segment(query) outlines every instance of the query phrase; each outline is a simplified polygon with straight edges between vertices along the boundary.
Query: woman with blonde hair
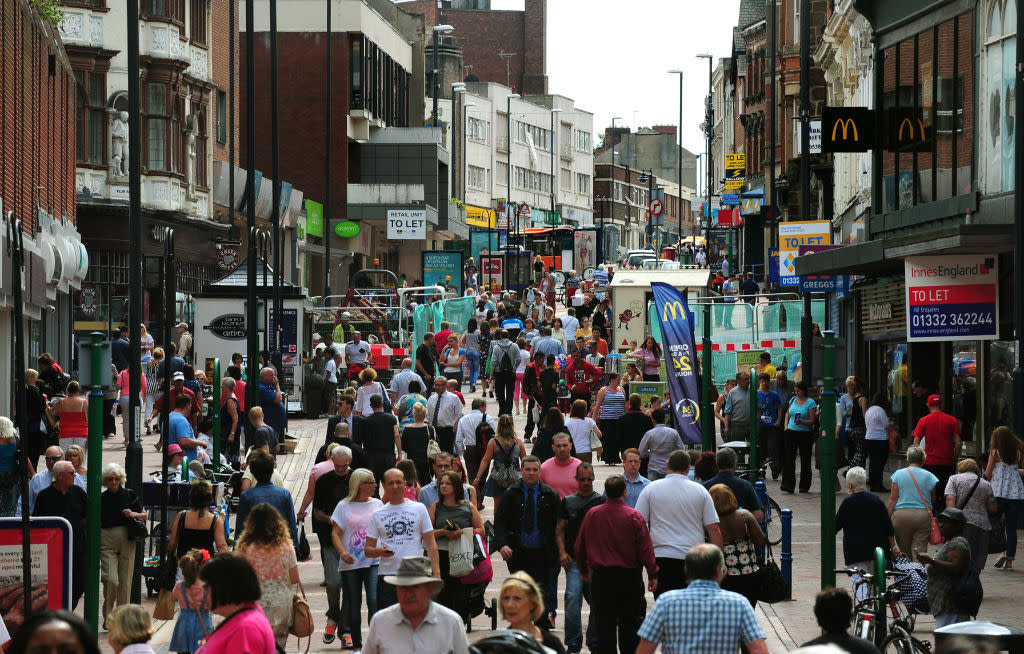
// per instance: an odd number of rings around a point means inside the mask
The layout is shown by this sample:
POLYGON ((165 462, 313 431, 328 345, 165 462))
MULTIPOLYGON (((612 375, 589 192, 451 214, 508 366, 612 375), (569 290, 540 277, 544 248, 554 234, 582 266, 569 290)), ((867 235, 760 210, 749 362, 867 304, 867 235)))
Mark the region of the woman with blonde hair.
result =
POLYGON ((26 389, 26 402, 27 434, 25 438, 25 447, 30 469, 29 474, 34 475, 39 463, 39 457, 43 455, 47 446, 49 426, 49 422, 47 418, 47 405, 46 400, 37 384, 39 372, 30 368, 25 371, 24 381, 26 389))
POLYGON ((148 611, 140 605, 124 604, 115 609, 107 616, 108 640, 111 648, 115 654, 153 654, 153 648, 147 644, 153 635, 152 622, 148 611))
POLYGON ((516 484, 521 477, 520 471, 522 460, 525 455, 525 447, 521 439, 517 438, 512 416, 508 414, 499 416, 496 434, 489 442, 472 485, 477 486, 487 475, 492 459, 494 464, 484 490, 484 495, 493 498, 495 516, 505 490, 516 484))
POLYGON ((10 517, 15 515, 17 508, 17 499, 21 493, 18 482, 19 477, 16 465, 16 457, 18 446, 18 441, 15 435, 13 422, 9 418, 0 416, 0 516, 10 517))
POLYGON ((560 654, 565 654, 566 651, 561 641, 548 630, 534 624, 544 615, 545 607, 538 584, 529 574, 523 571, 518 571, 509 575, 502 584, 499 592, 498 605, 502 618, 510 623, 508 628, 525 632, 544 646, 560 654))
POLYGON ((361 649, 361 595, 365 592, 368 622, 377 611, 377 583, 380 558, 368 558, 365 552, 366 532, 372 514, 383 506, 382 500, 372 497, 378 485, 372 472, 364 468, 359 468, 351 472, 349 483, 349 492, 346 498, 338 503, 331 517, 332 542, 339 555, 342 580, 348 599, 347 607, 349 611, 346 621, 353 639, 352 649, 361 649))
POLYGON ((246 526, 235 550, 250 562, 255 570, 260 583, 261 596, 258 602, 271 625, 277 642, 283 648, 292 622, 292 606, 293 586, 300 582, 296 556, 288 528, 278 511, 268 503, 261 503, 256 505, 246 518, 246 526))
POLYGON ((61 398, 49 411, 50 416, 59 420, 58 426, 59 432, 58 444, 63 450, 72 444, 85 447, 88 436, 88 401, 80 395, 80 384, 76 381, 70 381, 66 388, 66 397, 61 398))
POLYGON ((110 461, 102 467, 101 482, 105 490, 101 493, 100 532, 100 579, 105 594, 101 612, 106 619, 116 605, 121 606, 128 604, 134 571, 136 541, 128 534, 128 524, 130 520, 136 519, 145 521, 149 516, 135 492, 125 487, 126 476, 123 467, 110 461))
POLYGON ((85 489, 87 489, 87 469, 83 464, 85 457, 85 451, 80 445, 69 445, 64 451, 64 458, 75 466, 75 483, 85 489))

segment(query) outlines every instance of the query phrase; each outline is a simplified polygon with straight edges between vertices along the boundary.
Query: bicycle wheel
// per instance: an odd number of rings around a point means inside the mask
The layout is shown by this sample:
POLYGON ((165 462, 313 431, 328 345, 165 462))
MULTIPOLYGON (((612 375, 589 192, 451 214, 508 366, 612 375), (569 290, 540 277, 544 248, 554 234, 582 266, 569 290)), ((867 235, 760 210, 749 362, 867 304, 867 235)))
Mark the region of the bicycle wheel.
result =
POLYGON ((765 530, 767 539, 771 545, 778 545, 782 539, 781 509, 777 502, 772 498, 768 496, 768 506, 765 512, 765 530))
POLYGON ((894 632, 889 635, 883 642, 881 649, 882 654, 916 654, 916 649, 912 639, 904 630, 897 628, 894 632))

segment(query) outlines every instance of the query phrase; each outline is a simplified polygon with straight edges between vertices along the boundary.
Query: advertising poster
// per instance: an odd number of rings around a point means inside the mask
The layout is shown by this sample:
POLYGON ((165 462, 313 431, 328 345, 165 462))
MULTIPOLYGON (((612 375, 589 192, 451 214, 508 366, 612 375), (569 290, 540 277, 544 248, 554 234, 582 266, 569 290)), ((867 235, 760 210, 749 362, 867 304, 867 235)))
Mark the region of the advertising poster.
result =
MULTIPOLYGON (((298 357, 297 338, 297 322, 298 320, 297 309, 282 309, 281 326, 281 333, 280 340, 282 355, 282 366, 293 367, 297 364, 298 357)), ((272 311, 270 314, 270 327, 272 331, 276 328, 276 316, 272 311)))
POLYGON ((825 245, 831 243, 831 221, 797 221, 795 222, 782 222, 778 223, 779 237, 779 254, 780 286, 800 286, 800 278, 796 275, 795 262, 800 252, 800 245, 825 245))
POLYGON ((651 286, 660 324, 666 358, 666 367, 673 414, 684 442, 692 444, 700 443, 702 438, 699 398, 693 330, 693 318, 685 299, 675 287, 662 282, 653 282, 651 286))
POLYGON ((464 291, 462 286, 463 280, 462 268, 463 264, 463 252, 454 250, 430 250, 422 252, 422 261, 424 272, 423 282, 427 286, 438 285, 455 287, 457 295, 461 295, 464 291))
MULTIPOLYGON (((32 517, 31 522, 31 604, 33 612, 49 609, 71 609, 71 526, 64 518, 42 518, 32 517)), ((24 597, 22 549, 22 526, 20 518, 0 518, 0 615, 13 638, 24 621, 24 597)), ((78 566, 75 570, 84 575, 84 567, 78 566)))
POLYGON ((998 337, 998 281, 997 260, 995 255, 975 254, 946 256, 910 257, 905 258, 906 316, 908 341, 993 340, 998 337))
POLYGON ((577 271, 578 275, 582 276, 584 271, 588 268, 597 266, 597 232, 593 230, 574 230, 573 255, 572 267, 577 271))

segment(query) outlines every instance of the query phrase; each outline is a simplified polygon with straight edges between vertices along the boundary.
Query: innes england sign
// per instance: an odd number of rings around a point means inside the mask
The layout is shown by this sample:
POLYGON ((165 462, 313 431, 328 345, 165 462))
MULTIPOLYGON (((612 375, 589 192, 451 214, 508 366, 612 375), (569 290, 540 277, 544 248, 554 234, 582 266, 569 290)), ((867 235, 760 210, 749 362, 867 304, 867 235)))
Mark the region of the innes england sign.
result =
POLYGON ((905 280, 907 311, 906 323, 909 341, 992 340, 998 338, 998 282, 997 259, 994 254, 963 255, 922 257, 909 257, 905 259, 905 280))

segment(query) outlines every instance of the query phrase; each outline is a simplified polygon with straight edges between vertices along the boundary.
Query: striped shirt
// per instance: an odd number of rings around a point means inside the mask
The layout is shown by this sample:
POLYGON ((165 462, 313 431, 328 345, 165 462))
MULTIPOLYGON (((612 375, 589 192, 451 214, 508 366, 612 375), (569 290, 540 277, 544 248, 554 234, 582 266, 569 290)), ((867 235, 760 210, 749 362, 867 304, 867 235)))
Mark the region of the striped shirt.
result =
POLYGON ((625 412, 626 400, 624 390, 620 388, 619 392, 606 391, 601 404, 600 415, 600 420, 612 420, 620 418, 625 412))

